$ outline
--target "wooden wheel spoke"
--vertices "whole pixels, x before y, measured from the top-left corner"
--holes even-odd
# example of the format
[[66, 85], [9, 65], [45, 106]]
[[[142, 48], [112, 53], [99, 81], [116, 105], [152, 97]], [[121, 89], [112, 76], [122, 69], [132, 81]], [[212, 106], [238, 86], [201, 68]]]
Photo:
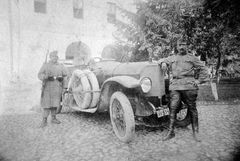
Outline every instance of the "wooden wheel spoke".
[[83, 93], [84, 91], [82, 86], [80, 84], [80, 86], [73, 88], [72, 91], [74, 93]]

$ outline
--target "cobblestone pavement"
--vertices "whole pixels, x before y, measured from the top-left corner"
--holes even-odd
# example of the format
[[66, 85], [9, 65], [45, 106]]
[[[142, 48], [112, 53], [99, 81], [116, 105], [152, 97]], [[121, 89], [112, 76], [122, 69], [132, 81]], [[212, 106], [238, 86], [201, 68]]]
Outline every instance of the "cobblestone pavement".
[[119, 141], [113, 132], [108, 113], [94, 113], [94, 114], [75, 112], [69, 112], [61, 114], [57, 116], [62, 123], [59, 125], [53, 125], [49, 123], [46, 128], [38, 128], [41, 121], [41, 115], [32, 109], [38, 106], [39, 102], [40, 88], [26, 87], [13, 87], [0, 94], [6, 99], [1, 99], [0, 132], [0, 161], [80, 161], [84, 160], [93, 161], [184, 161], [232, 161], [237, 154], [240, 143], [240, 105], [202, 105], [198, 106], [200, 122], [200, 131], [202, 138], [202, 142], [198, 143], [192, 140], [191, 131], [191, 127], [185, 129], [181, 128], [176, 128], [176, 137], [168, 141], [163, 142], [161, 139], [167, 131], [166, 129], [156, 128], [137, 127], [134, 139], [131, 143], [124, 143]]

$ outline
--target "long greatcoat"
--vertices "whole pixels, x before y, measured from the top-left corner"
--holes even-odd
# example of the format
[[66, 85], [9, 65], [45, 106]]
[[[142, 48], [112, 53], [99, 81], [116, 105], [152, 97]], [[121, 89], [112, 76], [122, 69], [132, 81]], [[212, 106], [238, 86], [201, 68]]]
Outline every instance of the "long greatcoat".
[[[43, 81], [43, 86], [41, 100], [41, 107], [43, 108], [58, 107], [60, 106], [62, 91], [63, 93], [63, 88], [67, 88], [67, 71], [65, 67], [61, 64], [57, 62], [58, 63], [52, 63], [54, 62], [50, 61], [47, 63], [43, 64], [38, 74], [38, 78]], [[44, 80], [44, 76], [51, 76], [56, 77], [61, 76], [64, 78], [62, 82], [60, 82], [57, 80], [52, 81]]]

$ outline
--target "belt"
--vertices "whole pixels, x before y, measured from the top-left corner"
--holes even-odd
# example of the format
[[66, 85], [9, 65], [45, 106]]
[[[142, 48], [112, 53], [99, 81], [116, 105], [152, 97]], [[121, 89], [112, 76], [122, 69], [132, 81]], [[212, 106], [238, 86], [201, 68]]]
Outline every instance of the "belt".
[[174, 76], [171, 78], [176, 79], [189, 78], [193, 78], [193, 75], [183, 75], [181, 76]]
[[57, 81], [62, 82], [63, 81], [63, 77], [57, 77], [49, 76], [47, 80], [50, 81], [59, 80]]

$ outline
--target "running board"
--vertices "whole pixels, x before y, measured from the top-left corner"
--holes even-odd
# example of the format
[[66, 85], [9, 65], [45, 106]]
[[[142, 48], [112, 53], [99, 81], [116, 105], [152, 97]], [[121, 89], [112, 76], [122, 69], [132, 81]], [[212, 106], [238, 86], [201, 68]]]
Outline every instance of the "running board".
[[83, 109], [82, 110], [79, 106], [75, 105], [76, 106], [70, 106], [70, 108], [74, 109], [74, 110], [83, 112], [94, 113], [97, 111], [97, 108]]

